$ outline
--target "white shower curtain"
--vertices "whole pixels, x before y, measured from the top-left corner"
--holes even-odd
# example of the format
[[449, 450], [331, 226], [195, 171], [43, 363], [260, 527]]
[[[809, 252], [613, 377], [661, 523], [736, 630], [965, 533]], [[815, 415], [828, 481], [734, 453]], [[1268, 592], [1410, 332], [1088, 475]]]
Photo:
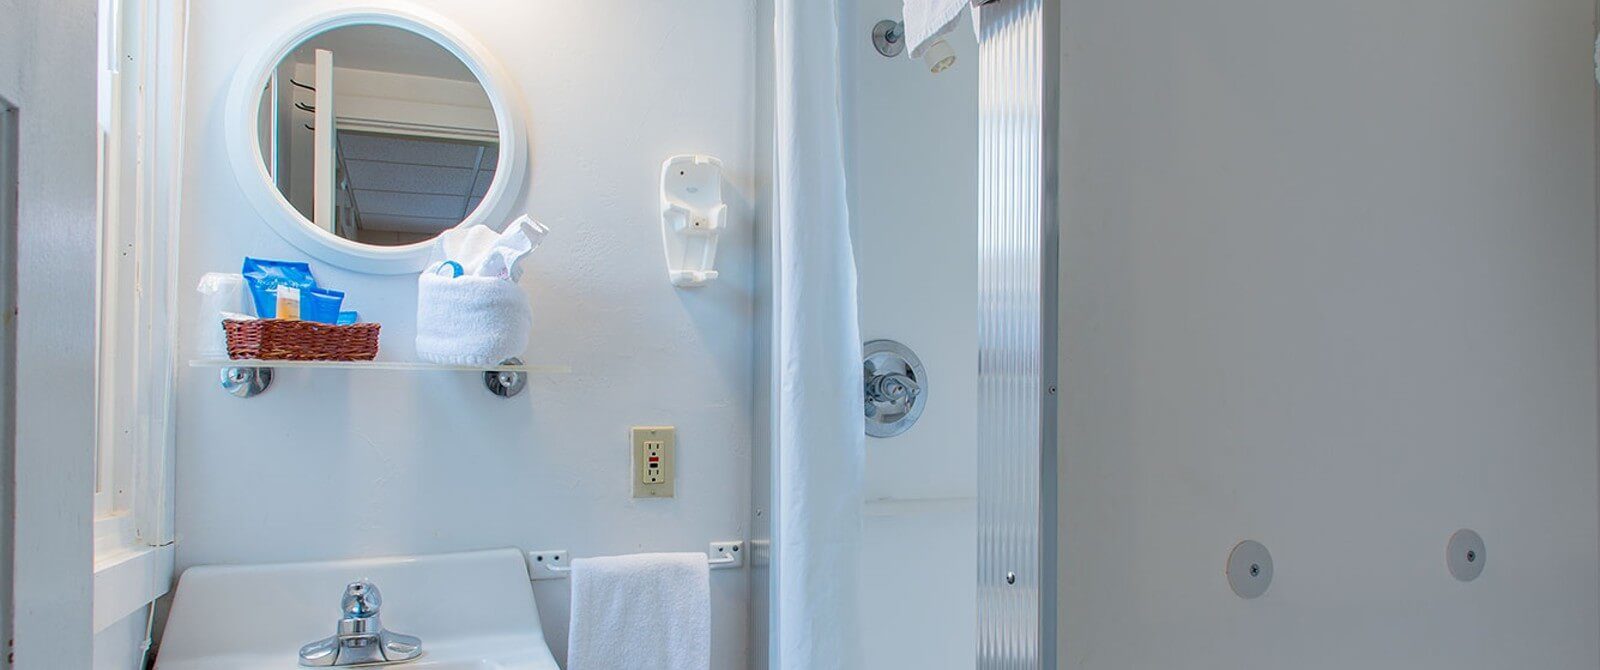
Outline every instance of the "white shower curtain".
[[861, 346], [857, 319], [856, 276], [848, 221], [842, 143], [837, 0], [776, 0], [775, 181], [778, 268], [777, 342], [779, 384], [775, 538], [775, 628], [779, 668], [783, 670], [853, 670], [860, 667], [858, 599], [864, 433]]

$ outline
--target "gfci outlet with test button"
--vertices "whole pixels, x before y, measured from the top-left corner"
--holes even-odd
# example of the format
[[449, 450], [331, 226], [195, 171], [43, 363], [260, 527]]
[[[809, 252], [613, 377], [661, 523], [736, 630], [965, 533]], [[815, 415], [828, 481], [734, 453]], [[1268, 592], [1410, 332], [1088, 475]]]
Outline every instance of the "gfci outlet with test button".
[[633, 459], [633, 498], [665, 498], [674, 496], [676, 431], [674, 427], [635, 427], [631, 429]]

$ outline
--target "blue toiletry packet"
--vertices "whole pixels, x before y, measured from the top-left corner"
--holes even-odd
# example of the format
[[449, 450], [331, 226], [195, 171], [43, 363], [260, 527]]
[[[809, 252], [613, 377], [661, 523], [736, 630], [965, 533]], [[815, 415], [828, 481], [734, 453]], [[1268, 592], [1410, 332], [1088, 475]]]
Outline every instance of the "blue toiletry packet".
[[279, 286], [290, 286], [300, 289], [303, 295], [308, 289], [317, 287], [308, 263], [258, 259], [246, 257], [243, 264], [242, 273], [251, 292], [256, 309], [256, 316], [266, 319], [276, 318], [276, 291]]
[[349, 325], [357, 323], [359, 320], [359, 314], [355, 311], [341, 311], [339, 312], [336, 325]]
[[333, 325], [338, 323], [342, 302], [345, 296], [345, 292], [317, 287], [313, 287], [301, 291], [301, 302], [300, 313], [303, 320]]

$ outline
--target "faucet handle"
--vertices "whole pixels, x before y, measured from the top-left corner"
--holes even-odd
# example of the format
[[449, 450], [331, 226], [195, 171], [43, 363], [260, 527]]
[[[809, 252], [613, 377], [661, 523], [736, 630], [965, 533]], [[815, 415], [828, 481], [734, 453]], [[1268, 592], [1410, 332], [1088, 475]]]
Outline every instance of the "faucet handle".
[[378, 615], [382, 602], [381, 593], [376, 585], [368, 580], [362, 579], [348, 584], [341, 601], [342, 612], [348, 617], [366, 618]]

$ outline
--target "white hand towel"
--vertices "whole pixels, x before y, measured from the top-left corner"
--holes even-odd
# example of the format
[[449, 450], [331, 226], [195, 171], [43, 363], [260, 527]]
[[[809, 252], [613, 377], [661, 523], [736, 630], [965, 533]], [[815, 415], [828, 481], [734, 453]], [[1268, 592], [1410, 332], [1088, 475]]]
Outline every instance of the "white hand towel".
[[458, 263], [469, 272], [488, 252], [493, 246], [499, 234], [487, 225], [477, 224], [469, 226], [458, 226], [445, 231], [437, 238], [436, 249], [442, 256], [435, 259], [454, 261]]
[[475, 262], [469, 273], [478, 276], [496, 276], [516, 281], [521, 277], [521, 270], [518, 266], [521, 261], [539, 245], [548, 232], [548, 228], [525, 215], [515, 221], [497, 237], [482, 259]]
[[708, 561], [704, 553], [646, 554], [573, 560], [571, 576], [571, 606], [568, 653], [568, 670], [707, 670], [710, 665], [710, 613]]
[[519, 262], [539, 245], [549, 231], [547, 227], [524, 214], [499, 233], [485, 225], [459, 226], [446, 231], [438, 237], [436, 260], [455, 261], [467, 275], [505, 277], [515, 281], [520, 278]]
[[969, 0], [904, 0], [903, 9], [903, 20], [905, 28], [905, 37], [911, 58], [921, 58], [924, 50], [954, 29], [963, 12], [968, 8]]
[[417, 357], [425, 361], [443, 364], [485, 366], [499, 365], [510, 358], [523, 356], [529, 343], [532, 321], [531, 309], [526, 296], [516, 283], [500, 278], [467, 275], [452, 277], [438, 273], [439, 263], [419, 275], [416, 344]]

